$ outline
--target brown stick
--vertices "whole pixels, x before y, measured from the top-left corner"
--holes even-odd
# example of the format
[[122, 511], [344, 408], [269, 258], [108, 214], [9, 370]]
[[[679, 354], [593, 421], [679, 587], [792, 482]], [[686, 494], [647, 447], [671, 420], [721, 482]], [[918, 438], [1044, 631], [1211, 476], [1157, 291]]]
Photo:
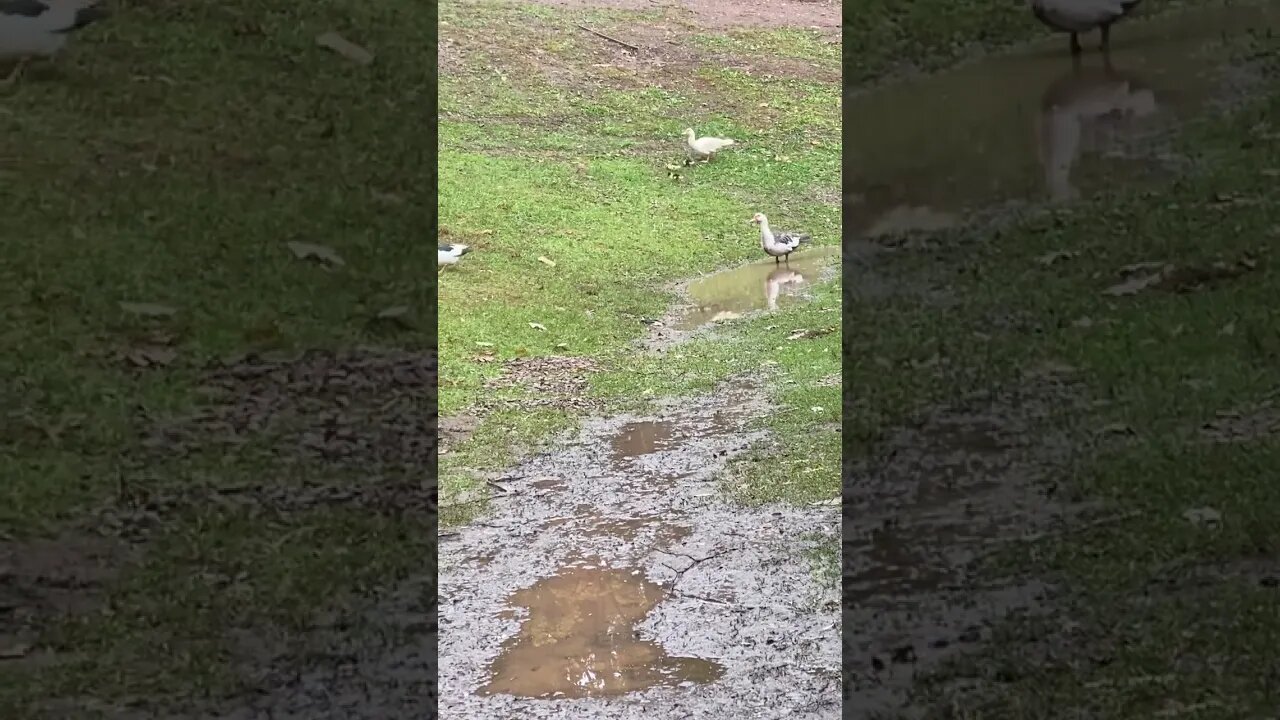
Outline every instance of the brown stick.
[[576, 23], [576, 27], [602, 38], [622, 46], [631, 50], [634, 52], [639, 53], [641, 49], [638, 47], [622, 41]]

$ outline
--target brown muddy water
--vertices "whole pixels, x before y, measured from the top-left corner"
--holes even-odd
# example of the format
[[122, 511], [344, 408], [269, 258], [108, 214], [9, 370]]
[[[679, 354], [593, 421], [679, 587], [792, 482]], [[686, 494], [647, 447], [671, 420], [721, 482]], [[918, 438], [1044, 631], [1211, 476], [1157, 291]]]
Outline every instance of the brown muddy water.
[[787, 717], [817, 720], [839, 717], [839, 628], [837, 587], [822, 587], [805, 562], [796, 562], [821, 535], [831, 539], [839, 529], [835, 508], [739, 507], [723, 500], [713, 481], [726, 464], [765, 436], [751, 422], [769, 411], [763, 388], [748, 379], [724, 385], [711, 396], [661, 404], [656, 416], [595, 419], [551, 452], [516, 467], [486, 521], [461, 529], [440, 547], [440, 715], [461, 720], [540, 718]]
[[483, 694], [501, 693], [533, 698], [575, 698], [620, 695], [653, 687], [714, 682], [723, 673], [719, 664], [698, 658], [670, 657], [658, 643], [640, 638], [635, 629], [666, 595], [666, 589], [646, 578], [642, 570], [610, 568], [580, 561], [558, 570], [556, 574], [512, 595], [510, 602], [529, 611], [518, 635], [508, 640], [494, 665], [491, 680], [479, 690]]
[[643, 421], [629, 424], [622, 429], [612, 441], [613, 457], [617, 462], [659, 451], [670, 442], [673, 436], [674, 426], [668, 422]]
[[813, 284], [831, 279], [839, 272], [840, 247], [819, 245], [794, 254], [788, 263], [776, 263], [770, 258], [710, 274], [689, 284], [687, 290], [691, 307], [685, 310], [675, 326], [680, 330], [691, 330], [708, 324], [737, 318], [756, 311], [773, 311], [788, 304], [803, 300], [804, 290]]
[[1090, 37], [1079, 63], [1074, 63], [1058, 35], [1020, 50], [967, 63], [941, 73], [875, 89], [846, 98], [844, 106], [845, 148], [845, 237], [874, 237], [910, 231], [933, 231], [959, 224], [968, 214], [1017, 203], [1070, 200], [1104, 190], [1110, 184], [1138, 180], [1179, 168], [1186, 161], [1165, 151], [1168, 132], [1189, 119], [1246, 95], [1253, 80], [1248, 67], [1230, 65], [1232, 51], [1250, 33], [1280, 30], [1280, 2], [1182, 10], [1149, 17], [1138, 16], [1115, 27], [1109, 69]]

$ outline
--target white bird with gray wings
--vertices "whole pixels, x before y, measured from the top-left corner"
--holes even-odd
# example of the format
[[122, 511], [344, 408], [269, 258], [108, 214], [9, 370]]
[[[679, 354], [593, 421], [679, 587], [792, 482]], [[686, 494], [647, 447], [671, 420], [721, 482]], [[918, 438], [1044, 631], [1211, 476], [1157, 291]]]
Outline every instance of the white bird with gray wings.
[[1070, 34], [1070, 50], [1073, 55], [1079, 55], [1082, 51], [1078, 35], [1099, 28], [1101, 36], [1100, 48], [1105, 52], [1109, 52], [1109, 41], [1110, 27], [1116, 22], [1131, 14], [1142, 0], [1029, 0], [1033, 15], [1043, 23], [1056, 31]]
[[786, 260], [791, 253], [798, 249], [800, 245], [810, 243], [810, 236], [804, 233], [784, 231], [775, 232], [770, 228], [767, 217], [762, 213], [756, 213], [748, 223], [760, 225], [761, 243], [762, 248], [766, 254], [774, 258], [776, 263], [781, 259]]
[[0, 0], [0, 60], [18, 63], [0, 84], [11, 85], [20, 77], [28, 62], [34, 58], [54, 58], [65, 45], [71, 33], [109, 16], [109, 12], [98, 5], [97, 0]]
[[438, 268], [457, 264], [462, 256], [471, 251], [470, 246], [463, 244], [454, 244], [438, 243]]

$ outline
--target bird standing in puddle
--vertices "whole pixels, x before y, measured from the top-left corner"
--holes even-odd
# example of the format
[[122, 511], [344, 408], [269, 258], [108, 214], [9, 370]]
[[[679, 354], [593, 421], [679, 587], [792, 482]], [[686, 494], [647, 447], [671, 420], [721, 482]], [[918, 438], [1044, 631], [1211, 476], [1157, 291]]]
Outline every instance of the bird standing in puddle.
[[98, 5], [96, 0], [0, 0], [0, 60], [16, 63], [9, 75], [0, 81], [0, 87], [9, 88], [20, 79], [27, 65], [33, 58], [42, 57], [52, 61], [65, 45], [71, 33], [109, 16], [109, 12]]
[[1101, 51], [1109, 53], [1109, 31], [1112, 24], [1128, 15], [1137, 7], [1141, 0], [1029, 0], [1032, 11], [1036, 18], [1056, 31], [1070, 33], [1070, 47], [1073, 57], [1083, 52], [1077, 35], [1099, 28], [1101, 35]]
[[786, 231], [772, 232], [767, 217], [762, 213], [756, 213], [748, 223], [760, 225], [761, 247], [766, 254], [774, 258], [776, 264], [781, 260], [787, 260], [790, 254], [798, 249], [800, 245], [810, 243], [810, 238], [809, 234]]

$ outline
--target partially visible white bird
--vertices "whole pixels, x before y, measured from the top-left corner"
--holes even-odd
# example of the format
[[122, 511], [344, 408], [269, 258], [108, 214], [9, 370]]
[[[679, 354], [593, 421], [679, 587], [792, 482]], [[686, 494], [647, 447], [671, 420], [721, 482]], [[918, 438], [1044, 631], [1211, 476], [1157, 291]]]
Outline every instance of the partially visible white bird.
[[785, 259], [801, 245], [810, 243], [810, 236], [804, 233], [781, 231], [776, 233], [771, 230], [766, 216], [762, 213], [755, 213], [749, 223], [760, 225], [761, 245], [766, 254], [775, 258], [775, 264], [781, 259]]
[[0, 82], [0, 86], [10, 86], [20, 78], [30, 60], [37, 57], [53, 59], [65, 45], [71, 33], [110, 16], [109, 11], [99, 6], [96, 0], [0, 0], [0, 60], [9, 61], [17, 60], [17, 64], [6, 78]]
[[1070, 33], [1070, 47], [1072, 55], [1079, 55], [1081, 51], [1078, 35], [1096, 28], [1101, 32], [1101, 50], [1109, 52], [1109, 31], [1112, 24], [1131, 13], [1142, 0], [1029, 0], [1032, 11], [1036, 18], [1056, 31]]
[[462, 256], [471, 251], [470, 246], [463, 244], [452, 244], [438, 243], [438, 268], [457, 264]]
[[691, 128], [687, 128], [684, 132], [686, 143], [692, 154], [701, 159], [710, 159], [721, 149], [734, 145], [735, 141], [731, 139], [706, 136], [699, 138], [695, 138], [695, 131]]

